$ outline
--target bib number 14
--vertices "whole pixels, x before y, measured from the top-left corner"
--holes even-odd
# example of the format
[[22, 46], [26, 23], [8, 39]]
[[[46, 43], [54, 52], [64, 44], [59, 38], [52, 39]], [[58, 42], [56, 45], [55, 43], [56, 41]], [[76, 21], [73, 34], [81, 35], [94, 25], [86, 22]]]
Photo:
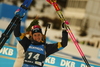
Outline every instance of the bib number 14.
[[36, 60], [39, 60], [40, 54], [36, 53], [38, 54], [34, 54], [31, 52], [29, 53], [28, 54], [28, 59], [31, 59], [32, 58]]

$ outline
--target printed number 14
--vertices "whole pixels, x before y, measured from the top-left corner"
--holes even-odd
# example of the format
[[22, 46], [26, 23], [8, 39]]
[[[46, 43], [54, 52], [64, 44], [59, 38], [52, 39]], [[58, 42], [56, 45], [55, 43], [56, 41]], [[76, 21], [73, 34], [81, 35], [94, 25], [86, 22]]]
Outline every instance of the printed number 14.
[[[32, 57], [36, 60], [38, 60], [40, 55], [41, 54], [36, 54]], [[27, 54], [29, 55], [28, 58], [29, 60], [31, 58], [33, 53], [31, 52]]]

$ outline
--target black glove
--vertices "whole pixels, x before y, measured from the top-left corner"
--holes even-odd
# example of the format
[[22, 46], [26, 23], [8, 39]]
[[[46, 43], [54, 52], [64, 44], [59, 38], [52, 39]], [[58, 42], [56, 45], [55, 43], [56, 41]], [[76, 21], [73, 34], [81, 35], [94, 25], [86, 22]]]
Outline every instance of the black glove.
[[66, 28], [64, 26], [64, 23], [62, 23], [62, 28]]

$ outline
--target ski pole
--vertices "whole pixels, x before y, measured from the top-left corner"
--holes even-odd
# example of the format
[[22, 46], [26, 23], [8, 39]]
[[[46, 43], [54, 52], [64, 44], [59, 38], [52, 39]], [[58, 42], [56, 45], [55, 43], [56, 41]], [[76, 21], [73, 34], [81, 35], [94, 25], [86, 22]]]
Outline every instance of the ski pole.
[[85, 63], [86, 63], [87, 67], [90, 67], [90, 65], [86, 58], [84, 54], [77, 41], [75, 37], [74, 36], [74, 35], [68, 25], [64, 26], [66, 27], [66, 30], [70, 36], [70, 37], [74, 43], [80, 54]]
[[50, 28], [50, 24], [47, 24], [45, 29], [44, 36], [44, 43], [46, 43], [46, 38], [47, 28]]
[[47, 24], [46, 26], [44, 35], [46, 35], [47, 29], [48, 28], [50, 28], [50, 24]]
[[71, 30], [69, 26], [68, 27], [69, 22], [65, 20], [65, 19], [57, 3], [56, 4], [56, 0], [45, 0], [48, 2], [53, 5], [57, 13], [60, 18], [61, 21], [65, 24], [66, 30], [70, 36], [70, 37], [74, 43], [82, 58], [87, 66], [88, 67], [90, 67], [90, 65], [85, 56], [83, 52], [78, 43]]

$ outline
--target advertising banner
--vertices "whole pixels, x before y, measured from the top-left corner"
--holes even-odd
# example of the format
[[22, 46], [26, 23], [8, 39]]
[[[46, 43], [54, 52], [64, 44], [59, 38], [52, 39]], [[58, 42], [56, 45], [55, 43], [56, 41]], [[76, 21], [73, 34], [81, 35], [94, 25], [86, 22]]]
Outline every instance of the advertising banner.
[[15, 59], [17, 55], [17, 51], [15, 47], [7, 46], [3, 46], [3, 47], [0, 51], [0, 67], [13, 67], [13, 65], [15, 61]]
[[[60, 56], [56, 55], [50, 55], [50, 56], [46, 58], [45, 63], [43, 67], [87, 67], [85, 63], [83, 62], [85, 61], [80, 61], [75, 59], [65, 58], [67, 57], [63, 56], [58, 55]], [[3, 47], [0, 51], [0, 67], [13, 67], [15, 61], [17, 56], [17, 51], [16, 47], [8, 46], [10, 45], [7, 45], [3, 46]], [[100, 65], [95, 65], [97, 64], [90, 63], [91, 67], [100, 67]]]
[[[73, 59], [73, 60], [61, 57], [53, 56], [54, 55], [50, 56], [46, 59], [45, 63], [46, 65], [50, 65], [54, 67], [87, 67], [85, 63], [81, 61], [77, 61]], [[89, 64], [92, 66], [90, 67], [100, 67], [100, 65]], [[45, 66], [43, 67], [47, 67], [49, 66]]]

